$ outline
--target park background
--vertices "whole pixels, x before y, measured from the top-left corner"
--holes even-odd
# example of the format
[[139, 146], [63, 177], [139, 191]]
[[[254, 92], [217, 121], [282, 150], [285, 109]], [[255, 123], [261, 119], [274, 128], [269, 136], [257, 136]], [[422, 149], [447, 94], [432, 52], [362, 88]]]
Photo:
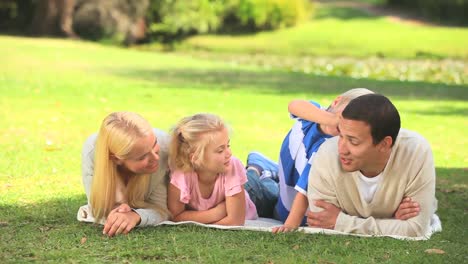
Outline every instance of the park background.
[[[172, 0], [108, 1], [74, 0], [5, 0], [0, 2], [0, 210], [0, 262], [119, 263], [161, 262], [186, 263], [464, 263], [468, 261], [467, 172], [468, 56], [467, 1], [463, 0], [364, 0], [358, 1], [202, 0], [192, 1]], [[283, 138], [292, 124], [287, 111], [287, 103], [293, 99], [311, 99], [326, 105], [341, 92], [356, 87], [365, 87], [388, 96], [400, 111], [403, 127], [419, 132], [430, 142], [434, 154], [437, 176], [436, 193], [443, 230], [425, 241], [403, 241], [390, 238], [366, 238], [293, 233], [274, 235], [266, 232], [224, 231], [188, 225], [136, 229], [128, 235], [109, 238], [102, 235], [100, 226], [76, 222], [76, 211], [87, 201], [81, 184], [80, 155], [82, 143], [88, 135], [98, 130], [101, 121], [109, 112], [125, 110], [140, 113], [155, 126], [168, 131], [181, 117], [198, 112], [211, 112], [221, 115], [232, 128], [231, 142], [234, 155], [244, 161], [249, 151], [258, 150], [275, 160]]]

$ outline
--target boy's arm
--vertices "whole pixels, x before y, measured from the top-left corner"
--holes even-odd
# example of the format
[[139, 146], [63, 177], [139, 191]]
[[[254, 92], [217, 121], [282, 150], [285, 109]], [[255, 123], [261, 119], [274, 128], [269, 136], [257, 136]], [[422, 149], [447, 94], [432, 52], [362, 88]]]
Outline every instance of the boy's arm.
[[297, 192], [292, 205], [291, 210], [283, 226], [277, 227], [272, 228], [272, 233], [276, 233], [287, 232], [292, 231], [299, 227], [304, 217], [306, 211], [308, 207], [308, 201], [306, 196], [299, 192]]
[[337, 126], [339, 119], [337, 115], [333, 113], [323, 110], [318, 107], [310, 102], [305, 100], [294, 100], [289, 103], [288, 108], [289, 113], [302, 119], [313, 122], [323, 125], [330, 126]]

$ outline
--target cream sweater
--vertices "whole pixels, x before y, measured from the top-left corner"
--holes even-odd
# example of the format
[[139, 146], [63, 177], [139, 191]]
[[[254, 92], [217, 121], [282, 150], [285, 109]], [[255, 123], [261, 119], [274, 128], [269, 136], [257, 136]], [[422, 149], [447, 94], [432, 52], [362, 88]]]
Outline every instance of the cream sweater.
[[[167, 193], [168, 175], [169, 175], [167, 162], [168, 156], [168, 151], [169, 137], [165, 132], [155, 129], [153, 130], [158, 139], [158, 143], [160, 147], [159, 156], [160, 154], [159, 166], [158, 170], [151, 175], [150, 183], [145, 197], [147, 202], [159, 205], [167, 211]], [[85, 191], [89, 202], [91, 188], [94, 171], [94, 161], [95, 143], [97, 139], [97, 134], [93, 134], [84, 142], [82, 153], [82, 178]], [[139, 226], [156, 225], [163, 221], [168, 220], [169, 217], [168, 213], [161, 213], [152, 209], [137, 209], [135, 210], [140, 216], [141, 220]]]
[[[429, 230], [431, 218], [437, 208], [437, 201], [435, 197], [435, 170], [432, 153], [429, 143], [421, 136], [414, 132], [401, 129], [394, 145], [388, 162], [382, 174], [382, 178], [378, 186], [372, 201], [368, 203], [361, 198], [358, 187], [359, 181], [357, 172], [345, 172], [341, 168], [338, 156], [338, 136], [325, 142], [316, 154], [309, 176], [308, 197], [311, 211], [316, 212], [323, 210], [314, 206], [312, 201], [320, 199], [334, 204], [342, 210], [337, 219], [335, 229], [342, 232], [377, 235], [423, 236]], [[404, 197], [410, 197], [421, 205], [419, 215], [407, 220], [394, 220], [393, 215]]]

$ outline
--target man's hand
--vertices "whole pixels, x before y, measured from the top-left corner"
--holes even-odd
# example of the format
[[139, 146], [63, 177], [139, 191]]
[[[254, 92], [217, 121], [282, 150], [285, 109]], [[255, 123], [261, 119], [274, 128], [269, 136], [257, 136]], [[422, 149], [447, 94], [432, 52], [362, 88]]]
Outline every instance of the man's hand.
[[131, 209], [127, 204], [123, 204], [118, 207], [114, 209], [110, 212], [108, 216], [103, 230], [103, 234], [110, 236], [121, 234], [121, 233], [126, 234], [132, 230], [139, 222], [141, 219], [139, 215], [133, 211]]
[[338, 216], [341, 211], [339, 208], [332, 204], [321, 200], [314, 201], [314, 205], [317, 207], [323, 208], [323, 211], [319, 212], [315, 212], [307, 211], [307, 224], [312, 227], [316, 227], [330, 229], [334, 229]]
[[409, 197], [405, 197], [400, 204], [397, 210], [394, 215], [394, 218], [400, 220], [407, 220], [418, 215], [419, 215], [420, 207], [418, 203], [417, 202], [413, 202], [411, 198]]

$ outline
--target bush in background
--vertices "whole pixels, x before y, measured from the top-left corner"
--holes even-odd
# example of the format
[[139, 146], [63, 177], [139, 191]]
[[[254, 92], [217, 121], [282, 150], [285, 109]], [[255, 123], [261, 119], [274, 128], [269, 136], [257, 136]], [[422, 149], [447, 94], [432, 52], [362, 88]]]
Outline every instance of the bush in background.
[[255, 31], [260, 30], [278, 29], [279, 28], [293, 26], [301, 22], [310, 18], [312, 7], [310, 1], [296, 0], [232, 0], [231, 2], [232, 14], [227, 14], [238, 18], [240, 25]]
[[194, 0], [190, 1], [182, 0], [151, 0], [147, 18], [149, 25], [149, 32], [153, 40], [161, 40], [165, 42], [195, 34], [214, 33], [251, 32], [276, 29], [283, 27], [293, 26], [309, 18], [312, 12], [312, 6], [311, 1], [305, 0]]
[[190, 1], [178, 0], [151, 0], [149, 10], [147, 14], [147, 18], [149, 25], [149, 34], [156, 40], [168, 41], [172, 39], [193, 34], [213, 32], [218, 30], [222, 23], [222, 14], [224, 10], [223, 1], [199, 0]]
[[387, 0], [388, 5], [400, 7], [404, 8], [409, 9], [421, 15], [438, 22], [448, 22], [455, 23], [461, 25], [468, 25], [468, 0]]

